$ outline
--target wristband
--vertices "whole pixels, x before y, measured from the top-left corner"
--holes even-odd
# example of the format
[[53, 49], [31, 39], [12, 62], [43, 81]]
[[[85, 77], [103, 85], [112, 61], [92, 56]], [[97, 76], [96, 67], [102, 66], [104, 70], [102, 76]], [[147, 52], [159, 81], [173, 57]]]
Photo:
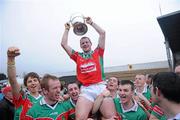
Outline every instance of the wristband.
[[14, 60], [12, 61], [8, 61], [7, 65], [8, 63], [8, 67], [9, 66], [13, 65], [11, 66], [15, 65], [15, 61]]

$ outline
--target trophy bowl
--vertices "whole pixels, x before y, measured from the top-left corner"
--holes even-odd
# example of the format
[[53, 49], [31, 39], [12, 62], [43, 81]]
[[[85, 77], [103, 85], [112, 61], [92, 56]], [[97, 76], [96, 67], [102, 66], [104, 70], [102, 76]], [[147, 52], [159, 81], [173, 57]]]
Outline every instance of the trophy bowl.
[[70, 22], [73, 27], [73, 31], [76, 35], [80, 36], [86, 34], [88, 30], [88, 28], [86, 24], [85, 23], [85, 17], [80, 13], [76, 13], [72, 15], [71, 14], [70, 21]]

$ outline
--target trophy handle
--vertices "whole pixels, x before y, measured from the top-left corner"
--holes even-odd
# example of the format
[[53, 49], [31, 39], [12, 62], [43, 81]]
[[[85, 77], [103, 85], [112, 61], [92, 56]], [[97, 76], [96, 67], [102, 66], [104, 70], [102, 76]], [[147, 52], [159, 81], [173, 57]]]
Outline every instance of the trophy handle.
[[78, 18], [82, 18], [83, 21], [80, 22], [85, 23], [85, 19], [86, 19], [83, 14], [79, 13], [75, 13], [70, 16], [69, 24], [70, 22], [73, 26], [73, 21]]
[[75, 18], [79, 18], [79, 17], [83, 18], [84, 21], [84, 23], [86, 18], [83, 16], [76, 16], [72, 18], [70, 18], [70, 22], [72, 22]]

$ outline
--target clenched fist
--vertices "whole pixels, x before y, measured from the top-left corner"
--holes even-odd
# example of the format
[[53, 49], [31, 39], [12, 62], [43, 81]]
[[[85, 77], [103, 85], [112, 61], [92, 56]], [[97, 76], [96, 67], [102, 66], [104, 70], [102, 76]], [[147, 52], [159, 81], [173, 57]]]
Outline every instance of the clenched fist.
[[7, 56], [10, 58], [13, 58], [19, 55], [20, 55], [20, 51], [19, 48], [15, 47], [9, 47], [7, 52]]

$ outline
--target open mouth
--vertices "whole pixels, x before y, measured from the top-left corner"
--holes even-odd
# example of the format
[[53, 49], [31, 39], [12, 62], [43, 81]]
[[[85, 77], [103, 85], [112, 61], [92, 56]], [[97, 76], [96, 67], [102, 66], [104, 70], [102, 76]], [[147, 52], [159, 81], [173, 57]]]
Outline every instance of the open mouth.
[[115, 86], [111, 84], [108, 85], [109, 88], [113, 88]]
[[121, 101], [125, 101], [127, 97], [125, 96], [127, 95], [122, 95], [120, 96], [121, 100]]
[[55, 96], [56, 99], [59, 99], [60, 97], [59, 93], [58, 95], [57, 93]]
[[31, 88], [36, 88], [36, 86], [32, 86]]
[[35, 90], [39, 88], [36, 86], [31, 86], [31, 88], [30, 86], [31, 90]]
[[78, 97], [78, 94], [74, 94], [71, 96], [75, 97]]

